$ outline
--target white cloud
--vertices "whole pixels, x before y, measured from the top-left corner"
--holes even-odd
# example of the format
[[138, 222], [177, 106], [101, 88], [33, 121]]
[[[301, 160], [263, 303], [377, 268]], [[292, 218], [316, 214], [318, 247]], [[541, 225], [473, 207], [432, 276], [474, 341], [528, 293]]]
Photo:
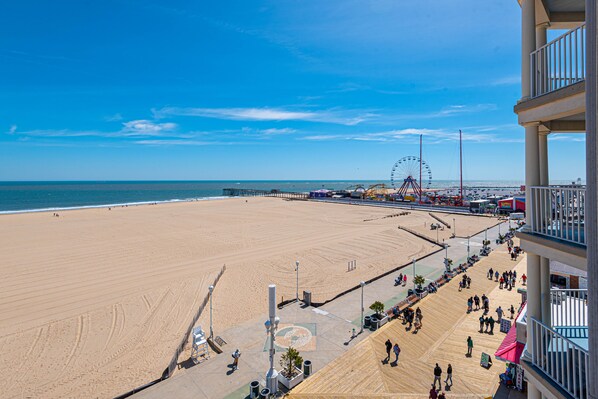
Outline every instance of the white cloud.
[[553, 141], [559, 141], [580, 142], [585, 142], [585, 134], [573, 133], [569, 134], [549, 134], [548, 136], [548, 140]]
[[133, 136], [134, 135], [151, 136], [160, 135], [164, 132], [169, 132], [174, 130], [177, 128], [177, 124], [173, 123], [157, 123], [147, 120], [133, 120], [135, 121], [124, 122], [122, 131], [123, 135]]
[[11, 135], [15, 134], [17, 129], [17, 125], [13, 125], [15, 124], [11, 125], [7, 133], [7, 134]]
[[105, 120], [111, 122], [116, 121], [120, 121], [124, 119], [122, 115], [120, 113], [116, 113], [116, 114], [108, 116], [104, 118]]
[[519, 75], [513, 75], [509, 76], [506, 76], [495, 80], [489, 83], [494, 86], [507, 85], [511, 85], [520, 84], [521, 82], [521, 76]]
[[259, 121], [291, 121], [291, 120], [329, 123], [347, 125], [356, 125], [370, 119], [376, 115], [369, 112], [357, 111], [343, 111], [337, 110], [315, 111], [290, 110], [279, 108], [188, 108], [166, 107], [161, 109], [153, 110], [155, 118], [163, 118], [169, 116], [190, 116], [228, 120]]
[[259, 132], [266, 135], [278, 135], [291, 134], [296, 132], [296, 130], [295, 129], [287, 128], [271, 128], [267, 129], [261, 130]]

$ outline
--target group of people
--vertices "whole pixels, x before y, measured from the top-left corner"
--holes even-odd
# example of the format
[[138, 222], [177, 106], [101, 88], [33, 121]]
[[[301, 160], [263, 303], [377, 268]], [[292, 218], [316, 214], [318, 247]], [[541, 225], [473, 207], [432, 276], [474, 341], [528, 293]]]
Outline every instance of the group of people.
[[405, 286], [407, 282], [407, 277], [406, 273], [404, 276], [401, 272], [397, 278], [395, 278], [395, 286], [401, 285]]
[[518, 272], [509, 270], [508, 272], [503, 272], [501, 276], [499, 278], [499, 288], [502, 289], [504, 288], [509, 290], [509, 291], [515, 286], [517, 277], [517, 273]]
[[399, 343], [392, 344], [392, 343], [388, 338], [385, 344], [387, 356], [383, 362], [387, 364], [390, 360], [391, 355], [391, 351], [393, 352], [395, 356], [395, 361], [392, 363], [396, 365], [398, 363], [399, 355], [401, 350], [398, 344]]
[[[433, 373], [434, 373], [434, 381], [431, 388], [429, 395], [429, 399], [445, 399], [446, 397], [445, 392], [438, 393], [442, 388], [442, 370], [438, 363], [436, 363]], [[451, 387], [453, 384], [452, 375], [453, 371], [452, 366], [449, 362], [446, 372], [447, 376], [444, 382], [447, 387]], [[438, 391], [436, 388], [436, 383], [438, 383]], [[448, 383], [450, 379], [450, 384]]]
[[463, 274], [462, 276], [462, 280], [459, 283], [459, 292], [464, 288], [465, 288], [469, 289], [471, 284], [471, 277], [467, 276], [467, 274]]
[[520, 248], [522, 247], [516, 246], [514, 247], [508, 246], [508, 250], [511, 256], [511, 260], [517, 260], [518, 256], [524, 251]]
[[[481, 298], [476, 294], [475, 296], [468, 298], [467, 303], [467, 313], [469, 313], [475, 310], [479, 310], [482, 307], [484, 310], [484, 315], [488, 313], [489, 311], [489, 299], [484, 293]], [[475, 304], [475, 309], [474, 307]]]
[[409, 324], [408, 329], [414, 328], [414, 334], [422, 327], [422, 320], [423, 318], [421, 310], [418, 306], [415, 311], [411, 307], [407, 307], [402, 311], [403, 315], [403, 324]]

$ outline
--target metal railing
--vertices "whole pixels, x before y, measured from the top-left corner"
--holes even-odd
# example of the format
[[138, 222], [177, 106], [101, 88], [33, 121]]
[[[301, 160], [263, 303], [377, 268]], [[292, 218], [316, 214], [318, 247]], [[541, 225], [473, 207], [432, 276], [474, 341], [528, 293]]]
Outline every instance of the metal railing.
[[550, 293], [551, 307], [551, 324], [553, 327], [560, 326], [575, 326], [588, 327], [587, 296], [587, 289], [551, 289]]
[[582, 245], [586, 245], [585, 223], [584, 219], [585, 199], [586, 188], [582, 186], [546, 186], [544, 187], [531, 187], [531, 203], [527, 205], [527, 211], [531, 213], [531, 224], [530, 228], [533, 233], [539, 234]]
[[531, 97], [533, 98], [548, 93], [584, 80], [586, 71], [585, 62], [585, 51], [586, 29], [585, 23], [571, 30], [530, 54], [531, 76]]
[[533, 318], [528, 318], [528, 322], [531, 323], [531, 340], [528, 341], [528, 351], [531, 347], [532, 364], [540, 369], [552, 380], [576, 399], [587, 399], [587, 388], [588, 352], [584, 349], [559, 333]]

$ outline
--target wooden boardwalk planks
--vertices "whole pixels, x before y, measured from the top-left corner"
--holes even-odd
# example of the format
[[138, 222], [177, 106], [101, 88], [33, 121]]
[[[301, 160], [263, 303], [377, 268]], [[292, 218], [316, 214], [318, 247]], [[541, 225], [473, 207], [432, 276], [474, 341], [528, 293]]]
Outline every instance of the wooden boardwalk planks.
[[[505, 247], [500, 247], [467, 271], [472, 280], [471, 289], [458, 290], [459, 276], [439, 290], [437, 294], [430, 295], [418, 304], [423, 314], [423, 328], [416, 334], [407, 330], [401, 321], [393, 321], [320, 370], [293, 390], [288, 397], [300, 399], [370, 397], [398, 398], [407, 396], [427, 398], [433, 379], [433, 369], [436, 362], [443, 368], [443, 381], [448, 363], [452, 363], [454, 384], [450, 390], [446, 390], [447, 396], [456, 397], [491, 397], [498, 387], [498, 375], [504, 371], [504, 363], [495, 359], [493, 355], [505, 336], [500, 330], [499, 323], [495, 324], [493, 335], [478, 332], [481, 310], [467, 314], [467, 300], [470, 296], [486, 294], [490, 299], [490, 314], [496, 319], [495, 309], [500, 305], [506, 311], [511, 304], [518, 308], [522, 299], [515, 289], [509, 291], [498, 288], [498, 283], [485, 278], [490, 267], [501, 272], [516, 268], [519, 277], [526, 269], [525, 257], [520, 257], [518, 262], [511, 261]], [[386, 356], [384, 342], [388, 339], [399, 344], [402, 349], [397, 367], [381, 363]], [[490, 354], [495, 363], [488, 371], [479, 365], [482, 351]], [[466, 357], [466, 338], [472, 336], [474, 343], [473, 358]]]

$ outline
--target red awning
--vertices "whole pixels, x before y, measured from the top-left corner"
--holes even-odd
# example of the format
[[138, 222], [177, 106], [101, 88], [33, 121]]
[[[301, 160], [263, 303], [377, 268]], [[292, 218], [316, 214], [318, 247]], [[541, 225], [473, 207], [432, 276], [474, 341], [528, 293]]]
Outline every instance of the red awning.
[[[517, 334], [516, 323], [513, 323], [513, 325], [510, 329], [505, 338], [494, 355], [498, 359], [508, 362], [519, 364], [520, 358], [526, 344], [517, 342]], [[519, 313], [515, 319], [516, 321], [519, 315]]]

